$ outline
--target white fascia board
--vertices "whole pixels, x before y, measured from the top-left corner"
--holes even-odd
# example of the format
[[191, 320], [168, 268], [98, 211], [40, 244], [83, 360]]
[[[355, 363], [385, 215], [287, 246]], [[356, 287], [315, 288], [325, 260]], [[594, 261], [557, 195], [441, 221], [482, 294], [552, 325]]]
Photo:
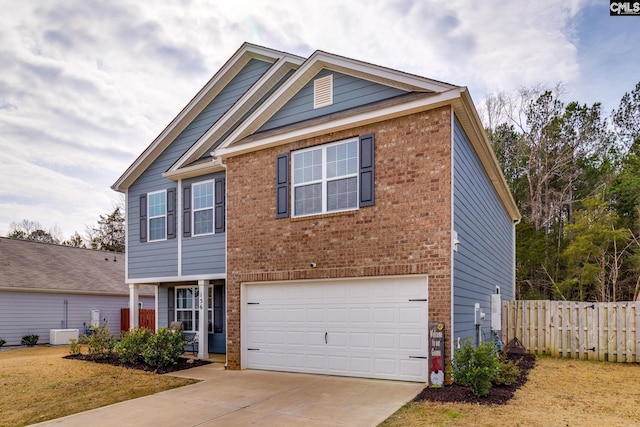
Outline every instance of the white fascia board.
[[184, 166], [200, 158], [205, 152], [208, 145], [212, 144], [233, 126], [234, 123], [250, 110], [252, 106], [262, 98], [290, 70], [296, 68], [303, 63], [304, 58], [287, 54], [278, 60], [232, 107], [208, 130], [185, 153], [169, 170], [170, 173], [178, 170]]
[[181, 179], [186, 179], [222, 171], [226, 170], [226, 166], [221, 161], [221, 159], [212, 157], [209, 162], [202, 163], [195, 165], [189, 166], [176, 170], [171, 170], [162, 174], [163, 177], [174, 181]]
[[293, 76], [283, 85], [243, 123], [220, 144], [220, 148], [226, 148], [236, 141], [248, 136], [256, 131], [300, 90], [321, 70], [325, 68], [403, 90], [442, 93], [460, 87], [420, 77], [391, 69], [335, 55], [320, 51], [316, 51], [305, 63], [301, 65]]
[[122, 192], [129, 187], [188, 125], [222, 90], [231, 80], [246, 64], [250, 59], [254, 58], [269, 62], [276, 62], [284, 53], [245, 43], [223, 66], [155, 139], [115, 183], [110, 187], [116, 191]]
[[513, 221], [519, 221], [521, 216], [514, 198], [509, 188], [498, 160], [492, 148], [470, 95], [468, 91], [465, 87], [461, 92], [460, 103], [454, 106], [455, 110], [462, 125], [470, 141], [482, 163], [492, 183], [503, 203], [505, 208]]
[[220, 273], [216, 274], [195, 275], [179, 276], [173, 276], [159, 277], [147, 278], [131, 279], [127, 279], [125, 283], [128, 284], [156, 284], [172, 282], [197, 281], [198, 280], [226, 280], [226, 273]]
[[347, 116], [328, 122], [319, 123], [308, 127], [293, 130], [288, 132], [273, 134], [262, 139], [247, 143], [235, 145], [225, 148], [219, 147], [211, 154], [222, 158], [229, 157], [261, 149], [284, 144], [297, 140], [351, 128], [407, 115], [449, 104], [460, 97], [460, 87], [434, 95], [427, 98], [423, 98], [392, 106], [362, 113], [354, 116]]
[[458, 87], [458, 86], [419, 76], [393, 69], [353, 59], [319, 51], [315, 59], [322, 64], [323, 68], [327, 68], [335, 71], [403, 90], [408, 91], [442, 92]]

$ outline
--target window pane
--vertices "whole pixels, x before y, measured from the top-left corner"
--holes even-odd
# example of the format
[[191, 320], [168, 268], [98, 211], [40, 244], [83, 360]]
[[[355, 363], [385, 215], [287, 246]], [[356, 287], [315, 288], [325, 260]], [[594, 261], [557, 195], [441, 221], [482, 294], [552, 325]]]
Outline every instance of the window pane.
[[332, 211], [344, 209], [348, 209], [357, 207], [357, 177], [349, 178], [327, 182], [327, 210]]
[[208, 183], [196, 184], [193, 185], [193, 203], [194, 209], [213, 208], [213, 182], [206, 182]]
[[348, 143], [327, 147], [327, 178], [331, 178], [357, 173], [357, 144], [355, 141]]
[[161, 217], [159, 218], [154, 218], [149, 220], [149, 240], [160, 240], [165, 238], [165, 217]]
[[295, 188], [295, 215], [305, 215], [322, 212], [322, 184], [313, 184], [311, 185], [303, 186]]
[[194, 212], [194, 234], [196, 235], [209, 233], [213, 233], [213, 211], [214, 210], [210, 209]]
[[166, 211], [166, 193], [162, 192], [160, 193], [149, 194], [148, 199], [148, 213], [150, 217], [159, 216], [165, 215]]
[[294, 154], [294, 184], [296, 184], [323, 179], [322, 178], [322, 149], [307, 151]]
[[194, 312], [190, 311], [177, 311], [176, 316], [176, 320], [182, 322], [183, 324], [183, 330], [186, 331], [193, 331], [194, 329], [193, 318], [192, 319], [193, 313]]

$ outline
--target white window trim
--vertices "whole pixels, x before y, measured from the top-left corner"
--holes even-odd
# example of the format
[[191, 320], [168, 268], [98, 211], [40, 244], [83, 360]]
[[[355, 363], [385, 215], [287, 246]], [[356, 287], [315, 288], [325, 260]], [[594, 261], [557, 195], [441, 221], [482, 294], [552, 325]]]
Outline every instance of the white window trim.
[[[159, 242], [167, 240], [167, 194], [167, 190], [161, 190], [147, 193], [147, 242]], [[163, 215], [151, 216], [150, 211], [151, 201], [151, 196], [156, 194], [160, 194], [164, 192], [165, 198], [165, 209]], [[151, 239], [151, 229], [150, 225], [152, 219], [157, 219], [160, 218], [164, 218], [164, 238], [160, 239]]]
[[[197, 329], [198, 325], [196, 321], [196, 317], [197, 317], [195, 313], [199, 311], [198, 305], [199, 299], [199, 295], [196, 293], [200, 290], [198, 285], [192, 285], [190, 286], [179, 286], [175, 287], [174, 298], [174, 319], [178, 320], [178, 311], [183, 311], [181, 312], [189, 311], [193, 312], [192, 323], [196, 329], [190, 330], [184, 330], [184, 332], [198, 332]], [[178, 289], [194, 289], [193, 296], [193, 303], [191, 309], [178, 309]], [[210, 303], [207, 312], [207, 316], [211, 313], [212, 322], [213, 320], [213, 301]], [[206, 298], [208, 298], [210, 292], [213, 300], [213, 285], [209, 285]], [[207, 323], [208, 325], [208, 318]]]
[[[200, 181], [191, 184], [191, 229], [192, 227], [191, 234], [194, 238], [195, 237], [205, 236], [215, 234], [215, 179]], [[211, 208], [205, 208], [195, 209], [195, 197], [194, 186], [208, 183], [212, 183], [212, 204]], [[195, 213], [202, 211], [207, 210], [212, 209], [212, 217], [213, 221], [212, 226], [212, 230], [211, 232], [196, 234]]]
[[[359, 203], [353, 208], [342, 209], [327, 211], [328, 200], [327, 195], [327, 182], [332, 181], [339, 180], [347, 178], [356, 177], [357, 182], [356, 186], [357, 196], [357, 202], [360, 198], [360, 187], [359, 183], [360, 179], [359, 166], [360, 161], [359, 157], [360, 155], [359, 138], [356, 137], [324, 144], [294, 151], [291, 154], [290, 178], [291, 186], [291, 210], [292, 218], [299, 218], [309, 216], [326, 214], [340, 212], [354, 211], [359, 209]], [[358, 145], [357, 152], [357, 164], [356, 173], [345, 175], [335, 178], [328, 179], [326, 175], [326, 166], [327, 162], [326, 153], [328, 147], [345, 144], [346, 143], [354, 142]], [[295, 155], [304, 152], [317, 150], [322, 148], [322, 177], [320, 180], [310, 181], [299, 184], [295, 184]], [[295, 189], [300, 186], [304, 186], [321, 183], [322, 211], [309, 214], [296, 215], [295, 202]]]

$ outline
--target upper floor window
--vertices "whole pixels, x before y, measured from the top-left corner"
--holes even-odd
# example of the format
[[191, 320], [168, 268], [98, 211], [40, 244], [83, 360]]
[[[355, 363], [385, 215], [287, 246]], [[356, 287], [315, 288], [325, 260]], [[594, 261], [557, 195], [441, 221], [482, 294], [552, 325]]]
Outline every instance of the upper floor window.
[[354, 209], [358, 208], [358, 140], [354, 139], [303, 150], [293, 152], [293, 196], [294, 216], [299, 216]]
[[159, 191], [161, 192], [149, 193], [148, 196], [148, 231], [149, 241], [162, 240], [166, 239], [166, 211], [167, 206], [166, 201], [166, 191]]
[[375, 205], [374, 170], [374, 154], [375, 138], [374, 134], [366, 134], [358, 137], [314, 147], [284, 153], [277, 155], [275, 168], [276, 176], [276, 218], [296, 217], [340, 211], [346, 211]]
[[214, 232], [214, 181], [205, 181], [207, 182], [196, 183], [192, 185], [193, 209], [193, 234], [196, 235], [210, 234]]

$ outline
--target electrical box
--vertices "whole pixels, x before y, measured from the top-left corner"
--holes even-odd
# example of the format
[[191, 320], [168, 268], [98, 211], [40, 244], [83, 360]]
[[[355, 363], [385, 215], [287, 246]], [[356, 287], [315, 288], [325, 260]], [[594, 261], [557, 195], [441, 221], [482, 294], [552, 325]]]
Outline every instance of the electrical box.
[[491, 329], [495, 331], [501, 330], [502, 325], [501, 324], [501, 307], [502, 303], [500, 294], [491, 294]]
[[91, 309], [91, 318], [90, 325], [93, 327], [99, 327], [100, 325], [100, 313], [99, 309]]
[[475, 325], [479, 325], [481, 324], [480, 309], [480, 305], [479, 303], [475, 303], [474, 306], [474, 323]]

